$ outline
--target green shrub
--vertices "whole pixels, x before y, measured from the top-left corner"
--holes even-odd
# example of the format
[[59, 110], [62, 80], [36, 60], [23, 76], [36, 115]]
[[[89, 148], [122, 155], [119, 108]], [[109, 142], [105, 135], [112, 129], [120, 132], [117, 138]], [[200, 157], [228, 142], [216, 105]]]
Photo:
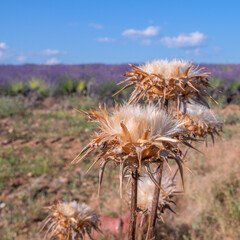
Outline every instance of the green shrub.
[[76, 90], [79, 94], [80, 93], [84, 91], [85, 87], [85, 82], [82, 80], [80, 80], [77, 85]]
[[15, 95], [22, 91], [24, 86], [23, 87], [23, 83], [19, 81], [20, 82], [16, 82], [12, 84], [11, 83], [10, 90], [13, 95]]
[[114, 94], [122, 88], [114, 83], [116, 82], [106, 82], [97, 87], [99, 88], [97, 90], [97, 95], [99, 96], [100, 100], [105, 102], [112, 101], [112, 99], [113, 99], [118, 102], [119, 101], [120, 101], [123, 95], [124, 94], [118, 94], [113, 98], [112, 97], [113, 93]]
[[45, 84], [43, 80], [35, 78], [32, 78], [29, 82], [28, 80], [27, 87], [31, 90], [33, 90], [37, 92], [43, 96], [45, 97], [49, 95], [50, 93], [50, 86]]
[[235, 81], [231, 83], [230, 88], [232, 91], [236, 91], [236, 90], [240, 89], [240, 81]]
[[74, 89], [73, 80], [67, 80], [65, 81], [64, 81], [61, 83], [60, 88], [63, 94], [67, 94], [73, 92]]
[[32, 90], [36, 90], [41, 86], [42, 82], [41, 80], [36, 78], [32, 78], [28, 83], [29, 84], [27, 84], [30, 89]]
[[90, 88], [92, 83], [85, 83], [87, 82], [81, 79], [61, 79], [60, 82], [60, 84], [56, 90], [55, 94], [67, 95], [73, 93], [78, 93], [86, 95], [89, 95], [90, 91]]

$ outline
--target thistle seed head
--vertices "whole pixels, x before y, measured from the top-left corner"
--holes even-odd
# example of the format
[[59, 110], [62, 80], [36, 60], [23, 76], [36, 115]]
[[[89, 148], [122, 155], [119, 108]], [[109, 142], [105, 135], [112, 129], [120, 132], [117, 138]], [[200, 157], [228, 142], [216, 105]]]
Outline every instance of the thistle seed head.
[[125, 105], [115, 108], [112, 114], [108, 114], [106, 108], [103, 110], [100, 106], [100, 112], [92, 111], [86, 114], [90, 120], [94, 121], [99, 123], [99, 130], [88, 145], [84, 148], [80, 154], [85, 153], [80, 160], [94, 150], [99, 149], [100, 153], [90, 168], [98, 162], [100, 162], [100, 183], [101, 185], [103, 171], [107, 163], [111, 161], [117, 164], [120, 164], [120, 182], [122, 182], [123, 177], [127, 171], [132, 168], [140, 168], [144, 166], [148, 173], [151, 174], [148, 164], [154, 162], [167, 161], [168, 158], [173, 158], [181, 164], [181, 151], [179, 148], [179, 143], [185, 143], [184, 135], [186, 134], [187, 130], [182, 128], [183, 122], [182, 120], [177, 120], [172, 116], [152, 105], [143, 106], [138, 104], [134, 105], [125, 104]]
[[[137, 193], [138, 193], [137, 200], [137, 206], [140, 211], [144, 213], [149, 214], [151, 210], [153, 198], [154, 193], [155, 185], [149, 177], [149, 176], [145, 175], [145, 176], [139, 178], [138, 184], [138, 188]], [[158, 214], [162, 213], [167, 207], [168, 209], [173, 202], [172, 200], [171, 200], [174, 195], [174, 193], [176, 190], [176, 185], [175, 181], [170, 178], [167, 174], [166, 171], [163, 171], [163, 175], [161, 181], [161, 188], [164, 190], [160, 190], [159, 200], [158, 207]]]
[[184, 126], [186, 129], [190, 130], [189, 132], [199, 137], [206, 137], [209, 133], [213, 138], [213, 134], [218, 134], [221, 130], [222, 132], [223, 123], [217, 120], [217, 118], [211, 110], [204, 106], [192, 102], [191, 104], [187, 104], [186, 107], [186, 115], [182, 114], [185, 123]]
[[182, 60], [178, 60], [174, 59], [173, 61], [163, 60], [157, 60], [150, 62], [148, 62], [144, 64], [139, 66], [140, 69], [149, 74], [157, 74], [162, 75], [163, 79], [180, 78], [183, 76], [190, 78], [194, 77], [199, 76], [203, 77], [207, 75], [206, 73], [200, 73], [202, 72], [198, 68], [193, 66], [190, 62]]
[[146, 63], [137, 67], [131, 64], [132, 70], [124, 75], [128, 78], [120, 83], [127, 82], [128, 84], [122, 88], [119, 92], [129, 87], [134, 86], [135, 88], [130, 97], [129, 103], [137, 103], [141, 99], [146, 97], [149, 102], [153, 102], [155, 101], [162, 105], [166, 102], [171, 102], [176, 103], [176, 109], [180, 110], [179, 109], [181, 104], [188, 103], [191, 99], [196, 98], [204, 105], [207, 104], [202, 97], [202, 95], [208, 95], [206, 89], [211, 86], [207, 78], [209, 73], [203, 72], [201, 71], [205, 68], [198, 69], [198, 67], [189, 62], [181, 60], [174, 60], [170, 62], [166, 60], [160, 60]]
[[48, 237], [50, 239], [65, 239], [69, 240], [74, 239], [84, 239], [84, 235], [87, 233], [91, 238], [91, 233], [92, 229], [97, 230], [95, 231], [100, 231], [99, 226], [100, 221], [96, 213], [89, 208], [86, 204], [79, 204], [75, 201], [69, 203], [65, 202], [54, 204], [48, 208], [51, 212], [49, 216], [44, 220], [42, 231], [45, 227], [47, 230], [44, 238]]
[[[102, 133], [114, 138], [117, 137], [120, 143], [121, 142], [136, 144], [142, 143], [142, 138], [145, 134], [145, 141], [151, 142], [160, 137], [169, 137], [171, 138], [179, 135], [180, 134], [184, 134], [184, 131], [181, 126], [184, 123], [180, 120], [174, 120], [173, 117], [162, 110], [158, 110], [154, 105], [149, 105], [145, 106], [139, 105], [124, 105], [114, 110], [113, 114], [109, 116], [108, 120], [106, 122], [100, 120]], [[129, 135], [126, 136], [125, 132], [123, 128], [123, 124], [124, 124]]]

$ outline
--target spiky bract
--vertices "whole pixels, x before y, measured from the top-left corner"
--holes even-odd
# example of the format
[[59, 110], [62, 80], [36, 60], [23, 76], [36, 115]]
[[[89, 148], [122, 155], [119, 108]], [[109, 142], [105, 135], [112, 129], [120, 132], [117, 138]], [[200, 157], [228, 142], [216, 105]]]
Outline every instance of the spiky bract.
[[129, 168], [139, 168], [143, 165], [154, 182], [156, 183], [153, 178], [149, 167], [149, 163], [158, 162], [171, 158], [176, 160], [182, 174], [181, 163], [181, 152], [179, 148], [179, 143], [183, 142], [184, 144], [187, 139], [183, 138], [187, 130], [182, 128], [183, 123], [182, 120], [175, 120], [172, 116], [152, 105], [141, 106], [140, 104], [134, 105], [125, 104], [125, 105], [115, 108], [112, 114], [108, 115], [106, 108], [104, 110], [100, 107], [100, 113], [93, 110], [89, 113], [85, 113], [91, 121], [92, 120], [97, 121], [100, 125], [99, 132], [95, 134], [93, 140], [84, 148], [80, 154], [85, 153], [82, 158], [96, 149], [102, 150], [101, 152], [97, 157], [92, 166], [99, 162], [100, 162], [100, 175], [99, 182], [101, 186], [102, 177], [105, 166], [107, 162], [112, 161], [117, 164], [120, 164], [120, 184], [121, 186], [123, 177]]
[[219, 134], [219, 132], [223, 130], [222, 129], [223, 123], [217, 120], [216, 116], [213, 113], [213, 112], [206, 107], [192, 102], [191, 104], [187, 104], [186, 107], [186, 113], [184, 114], [180, 114], [179, 118], [180, 117], [183, 116], [185, 122], [183, 126], [187, 129], [191, 131], [188, 132], [199, 137], [207, 137], [207, 135], [211, 135], [214, 140], [214, 135], [212, 134]]
[[[138, 185], [138, 189], [137, 204], [138, 210], [144, 214], [149, 214], [151, 210], [155, 186], [149, 177], [149, 176], [145, 175], [145, 176], [139, 178]], [[176, 184], [174, 180], [168, 176], [166, 171], [163, 171], [163, 175], [161, 181], [161, 186], [162, 190], [160, 192], [158, 206], [158, 215], [160, 215], [166, 208], [171, 210], [172, 211], [173, 211], [170, 206], [174, 202], [171, 200], [175, 193], [176, 189]]]
[[54, 204], [48, 208], [52, 213], [44, 220], [44, 224], [42, 229], [47, 228], [47, 231], [44, 238], [53, 239], [60, 239], [69, 240], [84, 239], [85, 233], [87, 233], [92, 240], [91, 233], [92, 228], [97, 231], [101, 231], [98, 226], [100, 221], [98, 217], [95, 212], [90, 209], [85, 203], [80, 205], [75, 201], [69, 203], [65, 202]]
[[172, 102], [176, 104], [177, 109], [179, 109], [181, 104], [186, 105], [184, 104], [188, 102], [192, 99], [196, 99], [202, 104], [208, 106], [202, 95], [209, 95], [206, 90], [207, 88], [211, 87], [207, 78], [208, 77], [208, 73], [201, 72], [204, 68], [199, 69], [191, 63], [186, 61], [180, 60], [174, 60], [170, 62], [166, 60], [158, 60], [150, 63], [146, 63], [138, 67], [131, 65], [133, 69], [125, 74], [128, 78], [120, 83], [127, 82], [129, 83], [122, 88], [119, 92], [131, 86], [136, 86], [130, 97], [129, 103], [137, 103], [141, 98], [147, 97], [148, 101], [151, 102], [156, 101], [162, 104], [164, 104], [167, 99], [167, 102]]

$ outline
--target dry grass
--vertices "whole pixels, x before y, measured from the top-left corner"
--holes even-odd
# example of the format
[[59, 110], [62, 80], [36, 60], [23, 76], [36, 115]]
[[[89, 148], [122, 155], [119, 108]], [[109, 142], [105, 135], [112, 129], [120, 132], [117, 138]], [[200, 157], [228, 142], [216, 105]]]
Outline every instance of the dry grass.
[[[239, 146], [240, 142], [240, 134], [236, 135], [230, 139], [219, 139], [214, 146], [207, 147], [203, 146], [200, 148], [204, 154], [200, 154], [195, 152], [189, 152], [189, 158], [188, 165], [192, 171], [192, 174], [188, 172], [185, 177], [186, 189], [184, 196], [177, 200], [177, 215], [169, 217], [166, 222], [172, 227], [176, 226], [177, 232], [181, 227], [188, 226], [185, 230], [185, 235], [186, 239], [240, 239], [240, 233], [239, 227], [240, 219], [240, 178], [239, 174], [240, 170], [240, 150]], [[236, 130], [239, 129], [239, 126], [235, 126]]]

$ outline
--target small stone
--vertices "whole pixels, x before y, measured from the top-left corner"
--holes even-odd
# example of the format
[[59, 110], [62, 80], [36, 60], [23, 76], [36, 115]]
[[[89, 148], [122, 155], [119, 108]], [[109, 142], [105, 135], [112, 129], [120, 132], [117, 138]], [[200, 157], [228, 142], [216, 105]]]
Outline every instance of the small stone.
[[7, 204], [3, 202], [1, 203], [0, 204], [0, 209], [3, 209], [6, 205]]

